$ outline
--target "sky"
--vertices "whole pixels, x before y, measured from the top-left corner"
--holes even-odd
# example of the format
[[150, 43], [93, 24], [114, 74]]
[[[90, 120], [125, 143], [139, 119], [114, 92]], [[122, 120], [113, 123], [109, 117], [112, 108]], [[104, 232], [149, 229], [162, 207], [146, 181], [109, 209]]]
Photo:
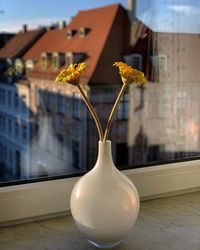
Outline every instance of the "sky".
[[193, 33], [200, 34], [200, 0], [138, 0], [137, 11], [137, 17], [154, 31], [169, 32], [189, 33]]
[[[74, 1], [66, 0], [0, 0], [0, 31], [16, 32], [20, 30], [23, 24], [27, 24], [30, 29], [38, 27], [40, 25], [49, 25], [58, 21], [63, 20], [69, 21], [72, 16], [76, 15], [79, 10], [89, 9], [112, 4], [121, 3], [126, 9], [128, 0], [72, 0]], [[154, 31], [167, 32], [195, 33], [200, 34], [200, 0], [136, 0], [136, 17], [139, 19]]]
[[[117, 3], [121, 3], [125, 8], [127, 5], [127, 0], [72, 0], [74, 1], [66, 0], [0, 0], [0, 32], [5, 31], [15, 32], [20, 30], [23, 24], [28, 24], [29, 28], [35, 28], [39, 25], [48, 25], [54, 22], [61, 20], [69, 20], [72, 16], [76, 15], [79, 10], [89, 9], [98, 7]], [[4, 12], [2, 15], [2, 11]]]

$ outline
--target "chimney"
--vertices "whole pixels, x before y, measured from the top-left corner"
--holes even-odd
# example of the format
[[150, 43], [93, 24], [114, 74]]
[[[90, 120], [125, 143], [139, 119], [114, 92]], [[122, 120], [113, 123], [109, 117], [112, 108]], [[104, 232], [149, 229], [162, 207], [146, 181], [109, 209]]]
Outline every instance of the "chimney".
[[64, 20], [60, 20], [62, 21], [59, 21], [58, 25], [59, 29], [62, 29], [66, 27], [66, 21]]
[[136, 1], [138, 0], [128, 0], [128, 13], [129, 19], [131, 23], [133, 22], [136, 16]]
[[27, 32], [28, 25], [26, 24], [25, 23], [22, 27], [22, 32], [25, 33]]

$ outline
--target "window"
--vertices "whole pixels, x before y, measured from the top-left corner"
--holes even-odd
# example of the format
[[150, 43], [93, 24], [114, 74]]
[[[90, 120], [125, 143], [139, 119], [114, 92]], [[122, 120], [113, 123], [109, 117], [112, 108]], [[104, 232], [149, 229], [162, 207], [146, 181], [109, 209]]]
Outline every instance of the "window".
[[80, 119], [81, 117], [81, 104], [80, 95], [75, 93], [73, 95], [73, 101], [72, 110], [72, 114], [73, 118]]
[[24, 125], [22, 127], [22, 137], [25, 142], [27, 139], [27, 127], [28, 126]]
[[86, 57], [86, 54], [84, 53], [74, 53], [68, 52], [67, 54], [66, 52], [65, 60], [65, 64], [68, 65], [73, 64], [77, 64], [83, 62]]
[[17, 93], [14, 93], [14, 105], [15, 109], [18, 109], [19, 107], [19, 97]]
[[79, 142], [75, 140], [72, 140], [72, 154], [73, 160], [72, 164], [75, 169], [79, 169], [80, 165], [78, 164], [80, 164], [79, 160], [80, 162], [79, 156], [80, 158], [79, 151]]
[[167, 69], [167, 59], [166, 55], [158, 55], [158, 65], [159, 71], [166, 71]]
[[16, 73], [17, 75], [21, 75], [23, 73], [24, 67], [23, 63], [21, 59], [16, 59], [15, 62], [15, 67]]
[[7, 97], [8, 102], [8, 106], [12, 106], [12, 92], [10, 91], [6, 92], [8, 93], [8, 99]]
[[58, 146], [58, 157], [62, 159], [64, 159], [64, 136], [62, 134], [58, 134], [58, 143], [59, 141]]
[[70, 39], [75, 35], [76, 31], [77, 30], [71, 30], [71, 29], [67, 31], [67, 36], [66, 34], [67, 39]]
[[9, 150], [9, 163], [12, 164], [13, 162], [13, 154], [12, 150]]
[[47, 93], [47, 102], [46, 107], [48, 111], [52, 111], [53, 107], [53, 104], [52, 106], [53, 102], [53, 97], [52, 93], [48, 92]]
[[19, 137], [19, 125], [17, 121], [15, 124], [15, 136], [18, 137]]
[[21, 98], [21, 102], [22, 110], [25, 111], [26, 111], [27, 107], [27, 102], [26, 104], [27, 99], [26, 95], [22, 95]]
[[8, 130], [9, 134], [12, 134], [12, 121], [10, 117], [8, 120]]
[[65, 60], [65, 64], [69, 66], [69, 65], [73, 63], [73, 53], [66, 53]]
[[89, 28], [81, 27], [79, 30], [79, 37], [83, 38], [84, 36], [85, 38], [86, 34], [91, 30]]
[[59, 67], [59, 57], [58, 53], [54, 53], [52, 57], [52, 65], [55, 70], [57, 70]]
[[142, 71], [142, 56], [139, 54], [132, 54], [124, 56], [124, 59], [127, 64], [138, 70]]
[[39, 107], [42, 105], [42, 99], [43, 101], [42, 96], [42, 90], [41, 89], [37, 89], [35, 90], [36, 100], [36, 106]]
[[116, 119], [119, 120], [124, 120], [128, 119], [129, 103], [129, 94], [127, 93], [125, 93], [122, 98], [119, 104], [116, 115]]
[[153, 64], [155, 69], [155, 71], [163, 72], [167, 71], [167, 56], [165, 55], [160, 55], [162, 54], [150, 57], [152, 58], [152, 60]]
[[58, 96], [58, 113], [64, 114], [65, 113], [65, 109], [63, 108], [65, 108], [64, 101], [64, 96], [60, 94]]
[[[41, 156], [55, 163], [51, 170], [46, 163], [46, 170], [50, 178], [82, 172], [92, 168], [96, 160], [98, 135], [94, 122], [75, 86], [68, 84], [53, 84], [56, 74], [69, 64], [84, 62], [88, 63], [88, 69], [81, 74], [80, 82], [101, 120], [104, 128], [117, 93], [121, 86], [120, 76], [117, 69], [112, 67], [112, 62], [122, 61], [143, 72], [148, 79], [148, 88], [142, 89], [132, 83], [120, 101], [111, 129], [110, 139], [113, 144], [113, 158], [117, 165], [123, 169], [127, 169], [167, 163], [190, 159], [194, 160], [200, 157], [200, 77], [199, 72], [200, 58], [198, 54], [200, 50], [200, 35], [196, 13], [178, 13], [175, 3], [168, 4], [162, 1], [162, 7], [159, 1], [139, 1], [133, 1], [137, 6], [136, 15], [140, 21], [131, 23], [134, 17], [134, 8], [128, 12], [125, 5], [122, 12], [110, 12], [110, 7], [100, 8], [90, 9], [84, 1], [85, 8], [74, 11], [75, 17], [70, 19], [67, 25], [61, 24], [62, 28], [55, 25], [47, 27], [44, 34], [27, 30], [26, 34], [18, 33], [15, 26], [7, 28], [16, 32], [15, 38], [30, 37], [19, 46], [13, 41], [13, 46], [6, 51], [14, 52], [1, 61], [0, 88], [0, 143], [7, 148], [7, 162], [4, 158], [5, 170], [9, 172], [10, 180], [18, 181], [23, 178], [29, 181], [34, 176], [31, 171], [37, 166], [33, 151], [40, 147]], [[98, 22], [99, 11], [105, 11], [110, 18]], [[42, 2], [33, 1], [38, 10], [38, 15], [42, 16], [43, 8], [39, 8]], [[25, 167], [21, 165], [24, 155], [28, 155]], [[15, 12], [24, 15], [17, 5], [10, 8], [15, 8]], [[187, 5], [193, 10], [195, 6], [193, 2], [188, 0]], [[51, 150], [41, 149], [41, 141]], [[12, 69], [11, 81], [9, 82], [9, 69]], [[7, 179], [0, 176], [0, 182], [7, 181]], [[12, 163], [8, 158], [12, 150]], [[115, 17], [118, 22], [111, 22]], [[73, 2], [67, 1], [70, 7]], [[48, 151], [54, 152], [53, 157]], [[182, 5], [185, 0], [179, 0]], [[67, 8], [61, 4], [60, 8]], [[166, 22], [157, 22], [164, 19]], [[103, 21], [107, 25], [101, 25]]]
[[6, 130], [6, 117], [4, 115], [2, 118], [2, 127], [5, 132]]
[[5, 89], [0, 89], [1, 93], [0, 91], [1, 95], [1, 99], [0, 97], [1, 101], [1, 104], [5, 104], [6, 96], [6, 94]]
[[51, 63], [52, 57], [51, 53], [43, 53], [41, 54], [40, 65], [41, 69], [45, 70], [50, 66], [52, 62]]
[[33, 70], [34, 68], [34, 62], [31, 60], [27, 60], [25, 64], [26, 68], [26, 69], [28, 72]]

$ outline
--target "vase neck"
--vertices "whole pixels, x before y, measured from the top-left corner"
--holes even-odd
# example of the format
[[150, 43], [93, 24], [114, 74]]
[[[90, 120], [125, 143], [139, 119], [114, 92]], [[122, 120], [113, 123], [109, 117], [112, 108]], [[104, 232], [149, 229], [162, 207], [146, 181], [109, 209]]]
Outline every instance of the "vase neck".
[[97, 164], [98, 165], [106, 166], [107, 164], [114, 165], [112, 155], [111, 145], [111, 141], [107, 140], [108, 141], [104, 142], [99, 141], [98, 147], [98, 151]]

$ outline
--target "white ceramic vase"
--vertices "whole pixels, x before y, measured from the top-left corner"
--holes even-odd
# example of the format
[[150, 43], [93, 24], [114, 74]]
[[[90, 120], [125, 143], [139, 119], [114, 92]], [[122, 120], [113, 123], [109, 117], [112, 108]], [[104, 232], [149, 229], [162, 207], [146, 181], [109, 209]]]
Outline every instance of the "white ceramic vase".
[[123, 238], [130, 230], [133, 226], [137, 218], [139, 210], [139, 198], [138, 193], [133, 183], [122, 173], [116, 168], [113, 162], [111, 150], [111, 141], [107, 141], [105, 142], [99, 142], [99, 149], [97, 161], [93, 169], [79, 179], [72, 192], [70, 202], [72, 215], [77, 226], [80, 231], [88, 240], [91, 243], [97, 247], [102, 248], [110, 248], [115, 246], [120, 243]]

